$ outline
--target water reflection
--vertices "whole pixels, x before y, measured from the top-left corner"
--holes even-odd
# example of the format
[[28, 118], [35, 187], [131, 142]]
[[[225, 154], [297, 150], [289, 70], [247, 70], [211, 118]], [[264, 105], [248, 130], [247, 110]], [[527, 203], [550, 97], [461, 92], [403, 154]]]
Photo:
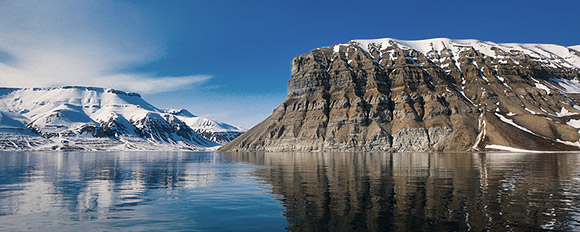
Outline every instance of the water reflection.
[[147, 186], [154, 186], [166, 188], [174, 187], [177, 178], [184, 175], [183, 170], [173, 168], [153, 169], [148, 172], [143, 172], [143, 166], [158, 163], [161, 156], [168, 165], [183, 162], [183, 158], [176, 154], [172, 157], [143, 154], [120, 153], [115, 157], [107, 157], [111, 154], [80, 155], [65, 153], [46, 153], [41, 155], [33, 153], [23, 153], [15, 155], [7, 156], [0, 156], [2, 184], [2, 192], [19, 192], [10, 196], [0, 198], [0, 215], [19, 214], [26, 214], [52, 210], [65, 206], [71, 210], [88, 211], [95, 209], [103, 210], [116, 205], [131, 204], [145, 200], [137, 197], [143, 193]]
[[442, 154], [408, 153], [399, 154], [373, 153], [204, 153], [179, 152], [73, 153], [0, 153], [0, 231], [29, 230], [105, 231], [120, 230], [155, 231], [169, 230], [178, 231], [277, 231], [287, 229], [291, 231], [379, 231], [459, 230], [526, 231], [542, 229], [565, 230], [580, 230], [580, 154]]
[[282, 230], [288, 223], [282, 215], [283, 208], [271, 193], [271, 188], [254, 175], [254, 170], [264, 168], [247, 164], [236, 163], [219, 153], [163, 152], [68, 153], [0, 153], [0, 231], [32, 230], [41, 231], [61, 230], [72, 231], [134, 230], [141, 231], [183, 230], [220, 231], [239, 231]]
[[298, 153], [259, 154], [255, 153], [232, 153], [227, 155], [237, 160], [254, 164], [272, 166], [272, 168], [256, 170], [256, 174], [273, 185], [273, 193], [282, 195], [290, 231], [372, 231], [379, 230], [416, 231], [435, 230], [440, 231], [459, 230], [526, 231], [542, 229], [569, 230], [580, 230], [580, 154], [428, 154], [422, 153], [384, 154], [344, 153], [338, 154]]

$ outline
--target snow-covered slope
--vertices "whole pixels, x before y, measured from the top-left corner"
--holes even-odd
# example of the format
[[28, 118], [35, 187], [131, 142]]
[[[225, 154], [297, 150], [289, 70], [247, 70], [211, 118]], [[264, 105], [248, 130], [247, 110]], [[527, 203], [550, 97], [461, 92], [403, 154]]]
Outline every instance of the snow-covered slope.
[[[429, 54], [440, 54], [445, 51], [450, 51], [456, 63], [462, 51], [473, 49], [489, 57], [495, 58], [500, 63], [506, 63], [510, 59], [510, 55], [517, 54], [526, 55], [548, 67], [555, 68], [580, 68], [580, 45], [568, 47], [550, 44], [529, 44], [507, 43], [496, 43], [488, 41], [482, 41], [470, 39], [466, 40], [454, 40], [446, 38], [439, 38], [413, 41], [405, 40], [399, 40], [388, 38], [383, 39], [367, 40], [354, 40], [350, 42], [358, 45], [367, 52], [374, 48], [378, 50], [396, 45], [416, 50], [433, 59]], [[442, 56], [438, 56], [433, 60], [438, 60]]]
[[[0, 142], [0, 148], [9, 149], [77, 149], [100, 150], [135, 149], [156, 150], [191, 149], [198, 150], [218, 147], [229, 140], [212, 140], [213, 137], [200, 135], [196, 130], [202, 130], [208, 134], [213, 132], [222, 133], [230, 128], [236, 128], [230, 132], [243, 132], [240, 128], [225, 124], [225, 128], [218, 128], [214, 131], [210, 129], [199, 127], [189, 121], [201, 120], [214, 121], [189, 114], [177, 115], [159, 109], [142, 99], [139, 94], [101, 88], [85, 87], [60, 87], [56, 88], [0, 88], [0, 130], [4, 142]], [[28, 145], [19, 145], [22, 139], [9, 140], [11, 135], [27, 136], [41, 143]]]
[[193, 115], [189, 111], [182, 109], [180, 110], [170, 109], [165, 111], [173, 115], [174, 115], [205, 138], [209, 140], [220, 144], [224, 144], [234, 139], [238, 136], [245, 132], [245, 129], [214, 120], [206, 118]]

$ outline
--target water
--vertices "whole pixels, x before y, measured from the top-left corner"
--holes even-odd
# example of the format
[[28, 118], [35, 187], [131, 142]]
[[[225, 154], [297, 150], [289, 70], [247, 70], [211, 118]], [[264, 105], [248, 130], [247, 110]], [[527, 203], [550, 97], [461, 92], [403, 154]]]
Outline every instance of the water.
[[489, 230], [493, 231], [580, 230], [580, 154], [547, 154], [467, 153], [445, 154], [409, 153], [396, 154], [380, 153], [219, 153], [188, 152], [54, 153], [20, 153], [2, 152], [0, 156], [0, 231], [208, 231], [412, 231]]
[[177, 230], [198, 231], [262, 231], [283, 230], [287, 225], [287, 221], [282, 215], [284, 208], [277, 200], [278, 196], [272, 194], [271, 186], [252, 173], [268, 167], [236, 162], [218, 153], [151, 152], [147, 153], [135, 153], [0, 153], [0, 231], [32, 230], [37, 231], [159, 231]]

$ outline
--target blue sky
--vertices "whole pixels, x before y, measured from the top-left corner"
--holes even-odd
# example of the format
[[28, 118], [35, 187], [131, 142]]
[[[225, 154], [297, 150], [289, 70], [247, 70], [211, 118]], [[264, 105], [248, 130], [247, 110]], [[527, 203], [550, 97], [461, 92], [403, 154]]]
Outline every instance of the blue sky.
[[290, 72], [290, 62], [294, 56], [306, 53], [315, 48], [348, 42], [353, 39], [392, 38], [410, 40], [444, 37], [455, 39], [476, 39], [495, 42], [548, 43], [570, 46], [580, 44], [580, 1], [332, 1], [264, 1], [242, 0], [222, 1], [218, 0], [168, 1], [4, 1], [0, 2], [0, 76], [0, 86], [25, 87], [69, 85], [91, 85], [140, 92], [146, 100], [159, 107], [188, 109], [193, 113], [249, 128], [263, 119], [284, 99]]

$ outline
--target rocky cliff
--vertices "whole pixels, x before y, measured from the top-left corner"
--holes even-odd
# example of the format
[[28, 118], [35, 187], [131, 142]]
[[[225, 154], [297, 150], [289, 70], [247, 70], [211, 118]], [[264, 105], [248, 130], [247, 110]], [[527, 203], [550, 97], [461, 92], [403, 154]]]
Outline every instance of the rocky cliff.
[[556, 150], [579, 150], [580, 108], [577, 104], [580, 99], [580, 48], [555, 45], [529, 44], [499, 44], [474, 40], [433, 39], [418, 41], [403, 41], [392, 39], [375, 40], [356, 40], [346, 43], [317, 49], [293, 59], [291, 77], [288, 83], [288, 96], [272, 115], [244, 134], [220, 149], [234, 151], [426, 151], [533, 150], [537, 151]]

